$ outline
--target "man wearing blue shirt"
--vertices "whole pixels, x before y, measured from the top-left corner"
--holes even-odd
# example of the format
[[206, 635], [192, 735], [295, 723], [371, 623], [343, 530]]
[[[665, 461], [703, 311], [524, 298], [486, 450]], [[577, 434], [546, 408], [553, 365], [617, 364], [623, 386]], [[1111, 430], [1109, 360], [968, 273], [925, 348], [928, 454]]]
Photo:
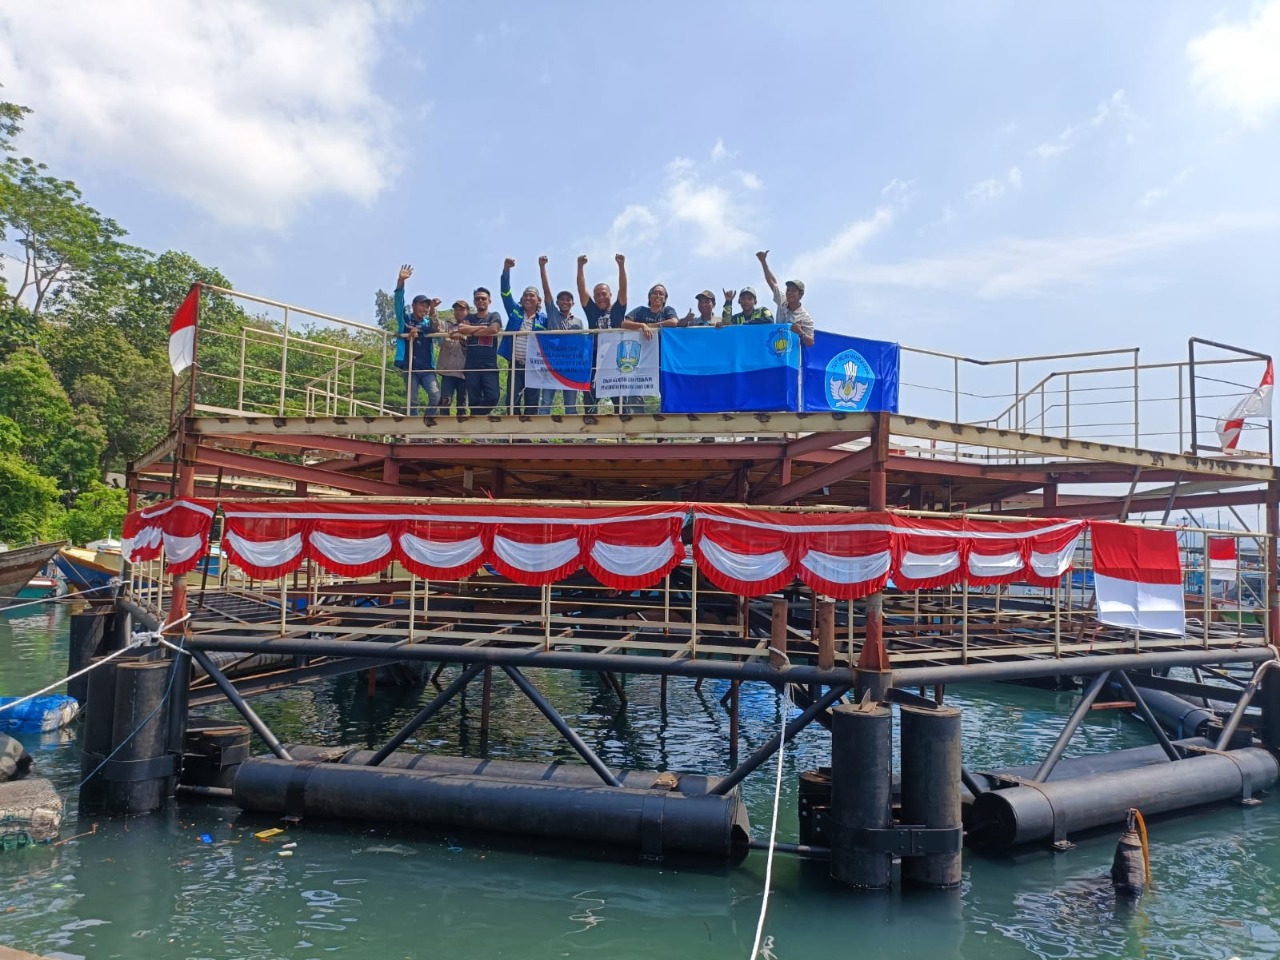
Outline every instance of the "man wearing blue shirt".
[[[410, 310], [405, 309], [404, 283], [413, 273], [413, 268], [407, 263], [400, 268], [394, 294], [394, 310], [398, 320], [398, 332], [396, 344], [395, 366], [403, 372], [406, 383], [408, 416], [415, 417], [422, 415], [432, 417], [436, 415], [439, 402], [439, 386], [434, 370], [433, 345], [430, 335], [437, 332], [435, 312], [440, 301], [430, 299], [424, 295], [414, 296]], [[418, 405], [419, 390], [427, 392], [428, 406], [424, 409]]]
[[[679, 322], [675, 309], [667, 304], [668, 295], [665, 286], [658, 284], [650, 288], [647, 305], [638, 307], [626, 315], [622, 323], [622, 329], [642, 330], [646, 340], [652, 340], [659, 329], [663, 327], [677, 326]], [[621, 412], [625, 414], [644, 413], [644, 398], [637, 396], [623, 397]]]

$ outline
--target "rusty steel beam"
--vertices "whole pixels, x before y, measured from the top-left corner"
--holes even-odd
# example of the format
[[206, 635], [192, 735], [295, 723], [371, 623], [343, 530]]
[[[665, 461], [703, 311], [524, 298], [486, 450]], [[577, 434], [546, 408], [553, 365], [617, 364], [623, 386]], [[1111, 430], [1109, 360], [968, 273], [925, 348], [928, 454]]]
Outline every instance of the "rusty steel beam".
[[510, 461], [559, 463], [564, 462], [639, 460], [648, 461], [676, 460], [713, 461], [769, 460], [780, 458], [785, 447], [780, 443], [764, 441], [708, 444], [694, 443], [630, 444], [526, 443], [508, 444], [504, 443], [468, 444], [442, 441], [428, 444], [396, 444], [391, 447], [391, 456], [398, 461], [445, 461], [451, 464], [472, 461]]
[[415, 488], [373, 480], [309, 466], [229, 451], [200, 447], [197, 463], [222, 468], [231, 473], [287, 479], [300, 483], [323, 485], [336, 489], [376, 496], [414, 496], [417, 492]]
[[750, 502], [765, 505], [782, 505], [854, 475], [869, 470], [876, 461], [877, 450], [870, 447], [847, 454], [833, 463], [818, 468], [779, 487], [752, 498]]
[[792, 457], [798, 457], [813, 451], [828, 450], [841, 444], [867, 438], [869, 434], [864, 431], [846, 431], [815, 433], [789, 441], [785, 445], [785, 456]]
[[[391, 444], [359, 439], [354, 437], [322, 434], [318, 435], [297, 436], [289, 434], [273, 434], [270, 443], [297, 449], [334, 451], [378, 458], [385, 457]], [[218, 434], [220, 439], [251, 444], [262, 444], [265, 438], [260, 434]]]
[[[1000, 511], [1013, 515], [1033, 517], [1090, 518], [1117, 518], [1125, 504], [1123, 498], [1072, 503], [1060, 503], [1056, 506]], [[1266, 498], [1266, 489], [1193, 494], [1173, 498], [1172, 510], [1184, 509], [1190, 510], [1263, 504]], [[1155, 512], [1162, 512], [1169, 507], [1170, 499], [1167, 493], [1157, 497], [1135, 496], [1129, 503], [1129, 514]]]

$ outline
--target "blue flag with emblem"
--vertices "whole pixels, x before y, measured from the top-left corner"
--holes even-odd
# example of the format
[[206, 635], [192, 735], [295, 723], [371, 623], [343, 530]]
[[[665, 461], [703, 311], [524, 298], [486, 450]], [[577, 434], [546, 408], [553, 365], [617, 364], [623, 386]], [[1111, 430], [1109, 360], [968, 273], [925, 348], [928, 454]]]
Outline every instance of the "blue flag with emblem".
[[799, 378], [801, 355], [799, 339], [786, 325], [744, 325], [724, 327], [668, 328], [661, 332], [661, 391], [663, 412], [678, 413], [796, 410], [799, 399]]
[[900, 349], [898, 344], [837, 335], [823, 331], [816, 331], [814, 347], [805, 348], [803, 366], [802, 411], [807, 412], [835, 411], [840, 412], [898, 412]]

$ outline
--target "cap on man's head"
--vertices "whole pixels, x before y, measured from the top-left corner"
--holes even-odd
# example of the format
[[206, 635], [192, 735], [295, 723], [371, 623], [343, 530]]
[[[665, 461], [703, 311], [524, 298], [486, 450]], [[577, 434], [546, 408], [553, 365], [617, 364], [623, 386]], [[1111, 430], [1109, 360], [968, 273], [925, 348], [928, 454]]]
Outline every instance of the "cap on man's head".
[[715, 301], [715, 296], [713, 292], [707, 289], [705, 289], [696, 295], [696, 299], [705, 299]]
[[740, 290], [739, 296], [748, 295], [758, 300], [757, 292], [752, 287], [748, 286]]
[[470, 312], [472, 308], [471, 304], [465, 300], [457, 300], [451, 306], [456, 310], [460, 308]]
[[414, 297], [411, 304], [415, 305], [419, 303], [428, 303], [430, 302], [428, 297], [420, 294]]
[[802, 281], [796, 280], [787, 280], [784, 286], [796, 288], [801, 294], [805, 294], [805, 285]]

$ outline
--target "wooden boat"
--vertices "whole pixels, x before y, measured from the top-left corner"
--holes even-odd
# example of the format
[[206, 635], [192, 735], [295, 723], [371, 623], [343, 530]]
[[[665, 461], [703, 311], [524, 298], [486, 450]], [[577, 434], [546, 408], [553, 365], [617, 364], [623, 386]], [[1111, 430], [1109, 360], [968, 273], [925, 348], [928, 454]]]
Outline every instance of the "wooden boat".
[[18, 601], [21, 591], [57, 552], [65, 545], [65, 541], [60, 542], [41, 543], [26, 547], [0, 551], [0, 607], [7, 606]]
[[62, 547], [52, 559], [72, 590], [97, 590], [108, 586], [114, 578], [120, 578], [122, 561], [119, 551], [113, 552], [74, 547]]

